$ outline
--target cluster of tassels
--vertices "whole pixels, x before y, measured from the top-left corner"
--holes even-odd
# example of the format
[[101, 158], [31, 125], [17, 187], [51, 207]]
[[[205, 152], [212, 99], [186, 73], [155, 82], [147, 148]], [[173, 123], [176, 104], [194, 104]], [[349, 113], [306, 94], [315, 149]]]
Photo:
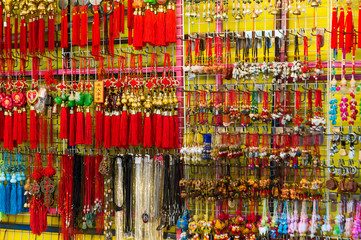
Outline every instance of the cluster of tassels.
[[2, 214], [6, 214], [15, 215], [22, 212], [26, 212], [27, 210], [24, 206], [26, 199], [24, 187], [26, 178], [24, 173], [25, 167], [23, 163], [23, 158], [21, 154], [15, 154], [15, 164], [11, 165], [11, 158], [12, 158], [10, 153], [4, 153], [4, 160], [1, 166], [0, 181], [0, 221]]
[[176, 23], [175, 4], [173, 1], [169, 1], [167, 5], [161, 5], [155, 6], [149, 3], [148, 2], [144, 9], [142, 5], [133, 4], [134, 8], [135, 6], [133, 21], [133, 27], [134, 31], [133, 36], [133, 45], [136, 49], [140, 49], [147, 44], [154, 46], [166, 46], [170, 43], [176, 43]]
[[[341, 49], [342, 51], [345, 47], [346, 53], [350, 53], [353, 46], [355, 34], [354, 31], [354, 25], [353, 20], [352, 9], [350, 8], [347, 9], [346, 18], [345, 15], [345, 11], [342, 6], [339, 10], [339, 16], [338, 14], [338, 10], [335, 6], [332, 10], [331, 31], [331, 48], [337, 50], [337, 48]], [[361, 48], [361, 34], [358, 34], [358, 47]], [[361, 25], [359, 24], [358, 28], [361, 30]], [[361, 9], [360, 7], [359, 13], [361, 13]], [[360, 22], [360, 17], [358, 21]]]

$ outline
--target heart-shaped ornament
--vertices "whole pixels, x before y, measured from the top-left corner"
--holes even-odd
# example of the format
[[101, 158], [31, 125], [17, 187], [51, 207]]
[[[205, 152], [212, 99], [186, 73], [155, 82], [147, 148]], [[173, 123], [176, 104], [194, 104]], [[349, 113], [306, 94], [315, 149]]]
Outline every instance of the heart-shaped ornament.
[[38, 97], [38, 92], [35, 90], [31, 90], [27, 91], [26, 95], [28, 103], [31, 105], [35, 103], [37, 101]]
[[22, 103], [24, 97], [23, 93], [19, 92], [16, 92], [12, 93], [12, 98], [15, 104], [20, 105], [18, 104]]

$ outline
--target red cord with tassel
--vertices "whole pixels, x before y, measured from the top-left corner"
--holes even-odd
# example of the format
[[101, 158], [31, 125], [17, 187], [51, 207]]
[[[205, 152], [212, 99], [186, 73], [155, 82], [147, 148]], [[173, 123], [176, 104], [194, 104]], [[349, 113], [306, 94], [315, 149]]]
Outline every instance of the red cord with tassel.
[[15, 15], [14, 20], [14, 48], [17, 52], [19, 46], [18, 45], [18, 19], [17, 15]]
[[120, 3], [120, 15], [119, 13], [120, 21], [120, 32], [124, 34], [125, 32], [125, 10], [124, 3], [122, 0]]
[[[95, 55], [99, 55], [100, 45], [100, 27], [99, 10], [99, 6], [93, 6], [94, 16], [94, 20], [92, 28], [92, 54]], [[99, 57], [95, 57], [96, 61], [98, 58]]]
[[92, 118], [89, 107], [86, 111], [85, 124], [85, 131], [84, 144], [87, 145], [91, 145], [92, 143]]
[[34, 108], [32, 107], [30, 107], [30, 120], [29, 137], [30, 145], [31, 149], [36, 149], [37, 147], [38, 142], [37, 137], [39, 133], [38, 134], [37, 119], [36, 112]]
[[165, 7], [162, 5], [161, 4], [158, 8], [157, 18], [156, 25], [156, 45], [159, 46], [166, 46], [165, 35], [166, 35], [165, 26]]
[[175, 130], [174, 127], [174, 117], [172, 111], [170, 111], [169, 122], [169, 147], [167, 148], [171, 149], [174, 148], [174, 133], [175, 135], [174, 130]]
[[174, 133], [173, 135], [174, 139], [173, 144], [173, 148], [179, 148], [179, 130], [180, 132], [179, 125], [178, 112], [175, 108], [173, 119], [174, 123]]
[[80, 6], [78, 4], [77, 6], [73, 6], [72, 15], [73, 16], [72, 23], [72, 44], [76, 46], [79, 46], [80, 44], [80, 17], [79, 10]]
[[96, 148], [98, 148], [102, 146], [104, 138], [103, 132], [104, 120], [104, 115], [102, 110], [101, 107], [98, 106], [96, 109], [95, 116], [95, 144]]
[[43, 114], [41, 114], [40, 123], [40, 133], [39, 134], [40, 138], [39, 136], [40, 143], [43, 143], [43, 137], [42, 139], [43, 133], [43, 121], [44, 123], [43, 118]]
[[134, 13], [133, 4], [133, 0], [128, 0], [127, 18], [128, 36], [128, 45], [132, 45], [133, 41], [133, 36], [132, 31], [134, 27]]
[[123, 106], [122, 113], [121, 112], [120, 129], [120, 135], [119, 133], [120, 143], [121, 147], [126, 148], [128, 148], [128, 116], [126, 106]]
[[67, 48], [68, 46], [68, 24], [67, 13], [68, 11], [69, 10], [65, 9], [61, 11], [61, 48]]
[[17, 133], [17, 144], [22, 144], [24, 138], [23, 134], [24, 134], [22, 130], [23, 128], [23, 120], [22, 113], [23, 109], [21, 107], [18, 112], [17, 124], [17, 128], [16, 129], [14, 128]]
[[359, 7], [358, 22], [358, 48], [361, 48], [361, 16], [360, 18], [361, 14], [361, 4]]
[[80, 46], [82, 47], [86, 47], [88, 42], [88, 15], [87, 13], [88, 9], [87, 5], [85, 5], [81, 7], [81, 30]]
[[75, 144], [84, 144], [84, 114], [80, 108], [80, 107], [77, 108], [76, 117], [76, 137]]
[[14, 146], [13, 143], [13, 118], [11, 112], [12, 111], [8, 111], [8, 113], [5, 117], [5, 125], [4, 148], [8, 149], [8, 150], [12, 151]]
[[[3, 36], [3, 24], [0, 24], [0, 54], [2, 54], [4, 49]], [[3, 6], [1, 2], [0, 4], [0, 13], [4, 12], [3, 11]], [[3, 17], [1, 13], [0, 16], [0, 23], [3, 23]]]
[[38, 52], [39, 44], [39, 40], [38, 42], [39, 38], [38, 34], [39, 32], [39, 21], [38, 17], [36, 17], [34, 18], [33, 27], [33, 54], [37, 53]]
[[0, 113], [0, 141], [3, 141], [4, 139], [4, 134], [5, 124], [5, 120], [4, 111], [1, 110]]
[[143, 17], [140, 9], [136, 9], [134, 12], [134, 30], [133, 45], [136, 50], [140, 50], [143, 46]]
[[146, 148], [150, 148], [152, 145], [152, 126], [151, 117], [149, 112], [146, 112], [144, 115], [144, 125], [143, 142], [143, 146]]
[[160, 111], [161, 110], [158, 110], [154, 117], [155, 117], [155, 124], [156, 124], [154, 129], [155, 137], [155, 146], [159, 148], [163, 147], [162, 146], [163, 129], [163, 117]]
[[44, 54], [45, 52], [45, 21], [43, 15], [39, 15], [39, 30], [38, 34], [39, 38], [39, 52], [40, 54]]
[[67, 134], [69, 133], [68, 126], [68, 110], [65, 106], [65, 103], [62, 103], [61, 107], [60, 120], [60, 131], [59, 138], [62, 139], [67, 139], [69, 135]]
[[[23, 16], [21, 16], [20, 36], [20, 55], [23, 56], [21, 57], [26, 56], [27, 52], [27, 31], [26, 18]], [[2, 28], [1, 26], [0, 29]], [[0, 37], [1, 38], [1, 35]]]
[[354, 33], [354, 26], [353, 22], [352, 9], [350, 8], [348, 8], [346, 18], [346, 25], [345, 27], [346, 31], [345, 36], [345, 47], [346, 53], [350, 53], [352, 49], [353, 45]]
[[109, 51], [113, 56], [114, 52], [114, 42], [116, 29], [115, 18], [115, 12], [113, 11], [110, 16], [109, 21]]
[[120, 147], [120, 135], [119, 137], [120, 129], [120, 114], [118, 110], [113, 114], [112, 119], [111, 127], [112, 125], [111, 138], [111, 146], [118, 147]]
[[23, 141], [27, 141], [28, 139], [28, 129], [27, 116], [27, 112], [25, 107], [24, 106], [22, 113], [22, 120], [23, 124], [22, 125], [22, 129]]
[[55, 18], [54, 13], [51, 13], [48, 17], [48, 50], [50, 51], [54, 51], [55, 49]]
[[162, 134], [161, 148], [165, 149], [169, 149], [170, 141], [169, 143], [170, 127], [170, 117], [168, 113], [168, 111], [165, 111], [162, 120], [163, 118], [162, 129], [163, 127]]
[[44, 149], [47, 149], [48, 137], [48, 122], [46, 116], [45, 116], [43, 120], [43, 143]]
[[131, 110], [130, 116], [129, 131], [129, 144], [132, 146], [137, 146], [139, 142], [138, 135], [138, 125], [139, 121], [137, 112], [135, 110]]
[[34, 30], [33, 32], [34, 26], [34, 18], [29, 18], [29, 41], [28, 52], [31, 54], [33, 54], [33, 38]]
[[153, 33], [151, 25], [155, 23], [152, 22], [151, 10], [150, 9], [150, 5], [148, 2], [145, 8], [144, 20], [144, 24], [143, 39], [144, 43], [151, 43], [151, 37]]
[[345, 22], [344, 17], [345, 19], [344, 14], [344, 10], [342, 7], [340, 10], [340, 14], [338, 23], [339, 35], [339, 48], [342, 49], [344, 48], [344, 31], [345, 28], [344, 24], [345, 26], [344, 20]]
[[166, 36], [166, 43], [175, 43], [176, 41], [176, 22], [175, 5], [174, 6], [173, 2], [169, 2], [167, 6], [167, 10], [165, 22], [165, 29], [167, 29]]
[[104, 148], [110, 148], [111, 146], [111, 121], [112, 117], [111, 117], [109, 112], [107, 110], [104, 115]]
[[76, 135], [75, 137], [76, 125], [76, 119], [75, 119], [76, 117], [74, 111], [74, 109], [70, 109], [69, 120], [70, 118], [69, 123], [69, 146], [75, 146], [75, 139]]
[[338, 29], [337, 16], [337, 9], [335, 6], [332, 11], [332, 20], [331, 37], [331, 49], [337, 49], [337, 39], [338, 35], [337, 33]]
[[12, 33], [11, 22], [11, 18], [10, 14], [7, 14], [7, 19], [5, 24], [6, 24], [5, 41], [5, 48], [6, 56], [9, 58], [11, 58], [12, 40]]
[[113, 24], [114, 38], [119, 38], [120, 36], [120, 2], [114, 1], [114, 7]]
[[19, 126], [18, 125], [18, 118], [19, 116], [17, 107], [15, 107], [13, 113], [13, 123], [12, 125], [13, 129], [12, 140], [16, 143], [18, 143], [18, 131], [17, 131]]

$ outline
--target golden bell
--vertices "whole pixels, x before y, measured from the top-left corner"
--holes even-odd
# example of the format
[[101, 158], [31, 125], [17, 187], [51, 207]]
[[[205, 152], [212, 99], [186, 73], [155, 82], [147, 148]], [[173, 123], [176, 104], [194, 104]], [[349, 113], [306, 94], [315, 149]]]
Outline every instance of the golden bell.
[[297, 7], [293, 12], [294, 15], [300, 15], [301, 13], [301, 12]]
[[38, 10], [43, 13], [45, 10], [46, 9], [45, 4], [46, 3], [42, 2], [38, 5]]
[[213, 22], [213, 18], [210, 16], [209, 16], [204, 20], [209, 23], [212, 22]]
[[318, 7], [319, 5], [318, 1], [316, 0], [312, 0], [311, 5], [311, 7]]
[[53, 13], [55, 9], [54, 4], [49, 4], [47, 8], [47, 10], [49, 13]]
[[279, 10], [277, 8], [273, 8], [275, 9], [272, 9], [270, 13], [273, 15], [275, 15], [279, 14]]
[[239, 14], [238, 13], [235, 17], [235, 20], [241, 20], [242, 18], [243, 17]]
[[34, 5], [36, 4], [30, 4], [29, 7], [28, 11], [31, 13], [35, 13], [37, 9], [38, 8]]
[[251, 15], [251, 18], [254, 19], [258, 17], [258, 15], [253, 11]]

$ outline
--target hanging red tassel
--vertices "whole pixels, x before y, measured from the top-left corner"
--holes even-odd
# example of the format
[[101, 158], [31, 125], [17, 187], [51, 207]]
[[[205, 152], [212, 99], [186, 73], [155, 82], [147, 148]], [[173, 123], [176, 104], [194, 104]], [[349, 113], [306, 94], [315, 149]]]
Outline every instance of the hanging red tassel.
[[49, 126], [50, 127], [49, 132], [49, 142], [50, 146], [53, 146], [53, 119], [54, 118], [50, 117], [50, 121]]
[[150, 5], [148, 2], [145, 9], [144, 20], [144, 26], [143, 37], [143, 41], [146, 43], [151, 43], [151, 37], [153, 33], [152, 29], [151, 27], [153, 23], [151, 17], [152, 17], [151, 14]]
[[175, 149], [179, 148], [179, 131], [180, 131], [179, 127], [179, 123], [178, 114], [177, 110], [175, 110], [173, 118], [174, 124], [174, 136], [173, 134], [174, 139], [173, 144], [174, 142], [173, 148], [175, 148]]
[[[20, 55], [22, 56], [26, 56], [27, 52], [27, 31], [26, 18], [23, 16], [21, 16], [20, 36]], [[0, 38], [0, 42], [2, 41]], [[2, 28], [1, 26], [0, 29]], [[1, 39], [1, 35], [0, 37]]]
[[143, 144], [144, 148], [148, 148], [152, 146], [152, 124], [150, 114], [151, 113], [147, 112], [144, 115], [144, 129], [143, 140]]
[[165, 35], [166, 35], [165, 28], [165, 9], [163, 5], [160, 5], [158, 8], [157, 18], [156, 27], [156, 45], [159, 46], [166, 46]]
[[[21, 107], [18, 111], [17, 124], [16, 122], [17, 128], [14, 127], [14, 135], [16, 130], [17, 139], [16, 143], [18, 144], [22, 144], [24, 136], [23, 138], [23, 130], [22, 132], [23, 126], [23, 122], [22, 111], [23, 111]], [[14, 123], [15, 125], [15, 121], [14, 119]]]
[[69, 146], [75, 146], [75, 139], [76, 135], [75, 137], [76, 125], [75, 114], [73, 109], [70, 109], [69, 122]]
[[124, 34], [125, 32], [125, 10], [124, 3], [122, 0], [120, 3], [120, 32]]
[[174, 147], [174, 133], [175, 135], [174, 130], [175, 132], [174, 125], [174, 119], [173, 119], [174, 117], [172, 113], [173, 112], [170, 112], [169, 121], [169, 149], [175, 148]]
[[[3, 24], [0, 24], [0, 54], [2, 54], [4, 49], [3, 38]], [[3, 18], [2, 14], [3, 10], [3, 6], [1, 2], [0, 4], [0, 23], [3, 23]]]
[[163, 118], [162, 129], [163, 127], [162, 134], [162, 141], [161, 147], [164, 149], [169, 149], [169, 143], [170, 125], [170, 118], [168, 114], [168, 111], [165, 111], [165, 115], [164, 113], [162, 120]]
[[132, 36], [133, 36], [132, 32], [134, 25], [134, 13], [133, 4], [133, 0], [128, 0], [127, 18], [128, 36], [128, 45], [132, 45], [133, 39], [132, 41]]
[[12, 36], [11, 19], [10, 14], [7, 14], [7, 19], [5, 24], [6, 24], [5, 41], [5, 51], [8, 58], [11, 58], [12, 40]]
[[73, 15], [72, 24], [72, 44], [76, 46], [80, 45], [80, 17], [79, 10], [80, 6], [79, 5], [77, 6], [73, 6], [72, 17]]
[[103, 143], [104, 136], [103, 133], [103, 129], [104, 123], [103, 125], [104, 117], [103, 113], [100, 107], [97, 107], [95, 114], [95, 144], [96, 148], [100, 148]]
[[38, 42], [39, 38], [38, 34], [39, 32], [39, 21], [38, 17], [36, 17], [34, 18], [33, 27], [33, 54], [37, 53], [39, 46], [39, 40]]
[[61, 48], [67, 48], [68, 46], [68, 24], [67, 13], [68, 11], [69, 10], [65, 9], [61, 11]]
[[352, 49], [353, 45], [354, 33], [354, 26], [353, 22], [352, 9], [350, 8], [348, 8], [346, 18], [346, 24], [345, 43], [346, 53], [350, 53]]
[[17, 128], [18, 130], [18, 111], [16, 107], [14, 108], [13, 117], [13, 133], [12, 140], [17, 143], [18, 139], [18, 135], [17, 132], [18, 134]]
[[121, 119], [120, 117], [120, 113], [117, 111], [112, 117], [112, 122], [111, 127], [112, 125], [111, 138], [111, 145], [115, 147], [120, 147], [120, 135], [119, 137], [120, 129], [120, 124]]
[[114, 19], [115, 17], [115, 12], [113, 11], [114, 12], [110, 15], [109, 22], [109, 52], [112, 54], [114, 54], [114, 45], [115, 33], [115, 29], [116, 27]]
[[361, 4], [359, 7], [358, 22], [358, 48], [361, 48], [361, 16], [360, 18], [361, 14]]
[[8, 149], [9, 149], [9, 144], [10, 130], [9, 132], [10, 128], [11, 120], [9, 115], [11, 114], [7, 111], [5, 112], [5, 116], [4, 133], [4, 137], [3, 148]]
[[136, 50], [140, 50], [143, 46], [143, 17], [140, 9], [136, 9], [134, 13], [134, 30], [133, 45]]
[[[99, 55], [100, 45], [100, 26], [99, 11], [99, 7], [97, 6], [93, 6], [94, 16], [94, 20], [92, 28], [92, 54], [95, 55]], [[96, 60], [99, 58], [95, 57]]]
[[66, 107], [62, 105], [61, 109], [60, 120], [60, 131], [59, 138], [62, 139], [67, 139], [69, 135], [67, 134], [69, 133], [68, 126], [68, 111]]
[[25, 107], [22, 112], [23, 126], [22, 124], [23, 128], [23, 141], [27, 141], [28, 139], [28, 130], [27, 117], [27, 113]]
[[337, 33], [338, 29], [337, 18], [337, 9], [335, 6], [332, 11], [332, 20], [331, 37], [331, 49], [337, 49], [337, 38], [338, 34]]
[[124, 105], [123, 110], [121, 116], [121, 118], [120, 123], [121, 121], [120, 128], [120, 135], [119, 133], [120, 143], [121, 147], [126, 148], [128, 148], [128, 121], [127, 110], [125, 106]]
[[76, 137], [75, 144], [83, 144], [84, 142], [84, 115], [81, 109], [78, 106], [76, 116]]
[[167, 29], [166, 36], [166, 43], [175, 43], [176, 41], [176, 22], [175, 5], [174, 6], [173, 2], [169, 2], [167, 8], [167, 12], [165, 22], [165, 29]]
[[40, 54], [44, 54], [45, 52], [45, 22], [42, 14], [41, 16], [40, 14], [39, 19], [39, 30], [38, 34], [39, 38], [39, 52]]
[[86, 111], [85, 127], [85, 131], [84, 144], [87, 145], [91, 145], [92, 143], [92, 118], [89, 107]]
[[41, 144], [43, 141], [43, 137], [42, 139], [43, 133], [43, 116], [41, 113], [40, 127], [40, 133], [39, 134], [40, 138], [39, 139]]
[[342, 49], [344, 48], [344, 32], [345, 28], [344, 23], [345, 25], [344, 20], [344, 10], [342, 7], [340, 10], [339, 23], [338, 21], [339, 37], [339, 48]]
[[31, 109], [30, 112], [30, 125], [29, 138], [31, 149], [36, 149], [37, 147], [37, 139], [38, 133], [37, 120], [36, 113], [34, 109]]
[[80, 46], [82, 47], [86, 47], [88, 42], [88, 15], [87, 13], [88, 9], [87, 5], [83, 5], [81, 9], [81, 33]]
[[29, 18], [29, 41], [28, 52], [31, 54], [33, 54], [33, 42], [34, 26], [34, 18]]
[[110, 148], [111, 146], [111, 118], [112, 118], [109, 114], [109, 112], [105, 112], [104, 117], [104, 148]]
[[4, 111], [1, 110], [0, 113], [0, 140], [3, 141], [4, 139], [4, 134], [5, 124], [5, 120]]
[[138, 141], [138, 125], [139, 119], [138, 121], [138, 116], [135, 110], [132, 110], [130, 114], [129, 132], [129, 144], [132, 146], [137, 146], [139, 142]]
[[159, 113], [157, 111], [157, 114], [155, 116], [156, 120], [155, 118], [156, 125], [154, 130], [155, 132], [155, 146], [159, 148], [161, 148], [162, 144], [163, 128], [163, 117], [159, 110], [158, 109]]
[[54, 51], [55, 49], [55, 22], [54, 13], [51, 13], [48, 17], [48, 50], [50, 51]]
[[137, 123], [138, 131], [137, 129], [138, 135], [137, 135], [138, 137], [138, 143], [141, 143], [143, 139], [143, 121], [142, 114], [139, 110], [137, 113], [138, 125]]
[[119, 38], [120, 36], [120, 3], [116, 1], [114, 1], [114, 8], [113, 24], [114, 38]]
[[17, 50], [18, 50], [18, 19], [17, 15], [15, 15], [14, 20], [14, 49]]
[[43, 141], [44, 149], [47, 149], [47, 142], [48, 130], [48, 126], [47, 128], [48, 123], [46, 117], [45, 117], [43, 121]]

